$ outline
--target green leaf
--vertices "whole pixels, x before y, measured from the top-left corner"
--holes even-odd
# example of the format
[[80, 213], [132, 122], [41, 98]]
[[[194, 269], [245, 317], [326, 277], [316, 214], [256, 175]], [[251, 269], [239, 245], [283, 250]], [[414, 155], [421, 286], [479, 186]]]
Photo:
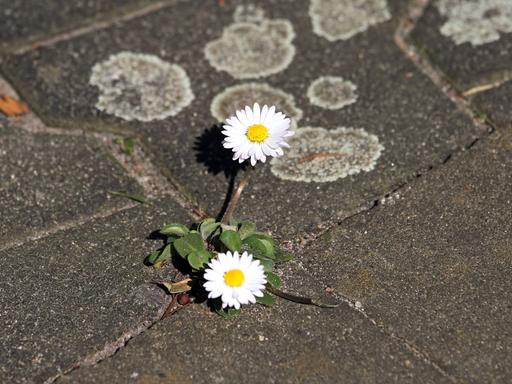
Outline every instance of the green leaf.
[[162, 249], [153, 252], [149, 255], [147, 256], [146, 261], [148, 263], [153, 265], [167, 261], [171, 256], [171, 245], [169, 244]]
[[199, 250], [191, 252], [188, 256], [187, 259], [191, 267], [197, 270], [199, 270], [203, 268], [204, 264], [205, 264], [209, 261], [210, 257], [210, 253], [208, 251], [204, 250]]
[[220, 299], [215, 299], [211, 301], [210, 301], [213, 310], [219, 315], [226, 319], [238, 316], [241, 312], [240, 308], [238, 310], [232, 307], [222, 308], [222, 303]]
[[208, 239], [220, 226], [220, 223], [215, 222], [215, 218], [209, 218], [205, 220], [200, 224], [199, 228], [201, 235], [204, 240]]
[[272, 287], [276, 288], [280, 288], [281, 286], [281, 280], [279, 276], [272, 272], [266, 272], [267, 281]]
[[282, 250], [278, 248], [275, 253], [275, 262], [278, 263], [282, 263], [290, 261], [293, 259], [293, 255], [286, 253]]
[[263, 267], [265, 272], [267, 273], [272, 271], [274, 267], [274, 263], [272, 260], [264, 259], [258, 259]]
[[173, 223], [171, 224], [165, 225], [164, 227], [160, 228], [159, 233], [167, 235], [185, 236], [188, 232], [189, 234], [189, 229], [185, 226], [181, 224], [177, 223]]
[[274, 240], [270, 236], [263, 234], [259, 233], [255, 233], [248, 237], [242, 241], [246, 244], [251, 248], [262, 255], [272, 259], [276, 258], [275, 257], [275, 253]]
[[201, 250], [205, 250], [204, 242], [201, 236], [197, 233], [188, 233], [188, 234], [174, 241], [173, 245], [176, 250], [180, 256], [185, 257], [192, 252]]
[[115, 143], [119, 145], [122, 152], [129, 156], [133, 154], [135, 144], [137, 139], [128, 137], [126, 138], [118, 138], [114, 140]]
[[236, 228], [239, 224], [239, 221], [231, 217], [229, 220], [229, 225]]
[[266, 292], [265, 291], [262, 297], [257, 297], [256, 300], [257, 303], [267, 306], [271, 306], [275, 303], [275, 299], [273, 296]]
[[216, 308], [216, 313], [223, 317], [227, 319], [235, 317], [239, 315], [240, 315], [241, 311], [240, 309], [230, 308], [226, 308], [224, 309], [220, 308]]
[[242, 244], [242, 240], [241, 242], [240, 236], [237, 232], [230, 230], [226, 230], [221, 233], [220, 237], [220, 241], [231, 251], [240, 251]]
[[145, 262], [147, 264], [154, 264], [159, 255], [160, 255], [161, 251], [162, 250], [156, 250], [154, 251], [146, 257]]
[[241, 239], [243, 240], [254, 233], [256, 230], [256, 224], [252, 222], [247, 221], [243, 221], [241, 222], [240, 223], [240, 227], [238, 231]]

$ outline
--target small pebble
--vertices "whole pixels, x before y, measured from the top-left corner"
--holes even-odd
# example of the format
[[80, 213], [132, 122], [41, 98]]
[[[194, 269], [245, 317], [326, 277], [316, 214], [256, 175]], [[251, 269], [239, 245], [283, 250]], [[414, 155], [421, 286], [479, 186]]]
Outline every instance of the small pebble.
[[178, 296], [178, 303], [181, 305], [185, 305], [189, 304], [190, 300], [190, 296], [188, 294], [184, 293]]

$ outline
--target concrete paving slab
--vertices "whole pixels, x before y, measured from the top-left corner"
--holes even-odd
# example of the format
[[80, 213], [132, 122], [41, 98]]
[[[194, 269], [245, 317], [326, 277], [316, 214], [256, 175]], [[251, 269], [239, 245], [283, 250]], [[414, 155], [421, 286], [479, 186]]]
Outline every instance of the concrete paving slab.
[[146, 239], [152, 231], [169, 222], [190, 222], [190, 217], [172, 201], [163, 201], [151, 206], [139, 206], [103, 219], [96, 220], [25, 245], [0, 252], [0, 258], [2, 263], [0, 283], [2, 294], [0, 300], [0, 315], [3, 325], [0, 354], [0, 381], [6, 383], [41, 383], [72, 367], [75, 363], [99, 351], [126, 333], [135, 332], [136, 328], [146, 322], [154, 320], [168, 296], [150, 282], [164, 278], [172, 278], [175, 274], [174, 268], [167, 267], [157, 271], [142, 264], [146, 253], [159, 246], [158, 241]]
[[[210, 111], [210, 106], [217, 95], [236, 85], [247, 86], [244, 98], [235, 92], [233, 97], [251, 102], [256, 92], [261, 102], [280, 100], [297, 116], [302, 116], [298, 127], [313, 127], [300, 132], [292, 144], [299, 150], [283, 164], [274, 163], [261, 169], [244, 196], [237, 217], [256, 219], [260, 225], [286, 239], [319, 230], [325, 223], [340, 220], [359, 210], [431, 166], [438, 163], [482, 134], [403, 54], [394, 44], [393, 35], [397, 22], [407, 6], [403, 1], [375, 2], [364, 14], [354, 13], [355, 24], [350, 31], [338, 31], [330, 16], [344, 13], [339, 2], [329, 2], [332, 12], [315, 14], [315, 30], [309, 12], [309, 1], [267, 1], [258, 3], [259, 10], [248, 16], [238, 9], [239, 2], [226, 2], [224, 7], [213, 1], [197, 7], [198, 1], [178, 2], [176, 6], [65, 42], [6, 59], [2, 68], [34, 110], [50, 125], [65, 126], [77, 123], [86, 128], [139, 134], [156, 163], [165, 170], [213, 215], [220, 210], [228, 189], [229, 177], [233, 170], [229, 152], [220, 149], [219, 134], [212, 126], [217, 122]], [[356, 86], [357, 101], [340, 109], [324, 109], [310, 102], [307, 90], [323, 75], [340, 77]], [[167, 103], [151, 103], [164, 88], [154, 84], [173, 84], [177, 93], [166, 93]], [[222, 61], [222, 48], [239, 45], [241, 51], [227, 64]], [[144, 73], [152, 74], [144, 86], [137, 85]], [[250, 64], [259, 58], [265, 58], [258, 67]], [[261, 92], [253, 83], [266, 83]], [[317, 97], [330, 97], [330, 88]], [[302, 178], [295, 177], [296, 172], [305, 174]], [[131, 113], [130, 104], [138, 111]], [[347, 131], [339, 127], [354, 128]]]
[[87, 0], [69, 1], [63, 0], [25, 1], [0, 0], [0, 12], [2, 20], [0, 27], [0, 34], [2, 38], [0, 45], [0, 51], [14, 48], [22, 44], [26, 44], [53, 34], [65, 31], [74, 28], [79, 28], [98, 19], [107, 19], [136, 9], [149, 4], [158, 2], [153, 0]]
[[509, 133], [491, 140], [482, 141], [466, 153], [422, 177], [369, 212], [347, 220], [334, 230], [319, 239], [299, 257], [306, 269], [342, 295], [361, 302], [363, 310], [378, 323], [428, 354], [432, 360], [459, 382], [476, 383], [488, 382], [507, 383], [512, 376], [512, 356], [509, 349], [512, 339], [509, 319], [512, 314], [510, 303], [511, 243], [512, 224], [510, 190], [512, 186], [512, 137]]
[[23, 238], [33, 232], [42, 231], [67, 221], [76, 220], [82, 217], [103, 211], [127, 206], [128, 201], [110, 196], [107, 191], [127, 191], [131, 193], [141, 193], [141, 187], [132, 179], [127, 176], [122, 168], [99, 141], [88, 137], [39, 133], [31, 134], [9, 123], [1, 117], [0, 124], [0, 204], [2, 211], [0, 218], [0, 245]]
[[496, 124], [498, 129], [508, 129], [512, 127], [512, 108], [510, 108], [510, 102], [512, 94], [512, 81], [509, 81], [493, 89], [479, 93], [471, 97], [472, 102], [478, 110], [484, 113]]
[[[384, 334], [361, 315], [344, 304], [336, 309], [321, 309], [278, 300], [275, 307], [248, 306], [238, 318], [226, 320], [211, 312], [204, 305], [192, 305], [156, 325], [132, 341], [115, 355], [94, 366], [76, 370], [61, 379], [61, 383], [89, 383], [100, 382], [123, 383], [314, 383], [413, 383], [417, 382], [434, 383], [448, 383], [448, 379], [430, 365]], [[310, 295], [324, 296], [323, 289], [295, 265], [284, 276], [287, 291]]]
[[506, 0], [486, 0], [468, 1], [440, 0], [431, 2], [411, 35], [412, 41], [427, 58], [441, 69], [460, 91], [465, 91], [480, 84], [482, 80], [498, 76], [502, 73], [506, 73], [512, 71], [512, 4]]

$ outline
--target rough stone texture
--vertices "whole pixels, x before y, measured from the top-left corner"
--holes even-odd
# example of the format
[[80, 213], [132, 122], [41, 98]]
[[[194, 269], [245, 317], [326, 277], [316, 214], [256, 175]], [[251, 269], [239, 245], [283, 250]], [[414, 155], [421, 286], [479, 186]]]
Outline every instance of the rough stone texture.
[[42, 37], [60, 32], [89, 23], [98, 18], [106, 19], [110, 16], [115, 16], [127, 11], [132, 10], [147, 4], [155, 3], [155, 0], [77, 0], [70, 1], [66, 0], [23, 1], [0, 0], [0, 35], [3, 39], [0, 43], [0, 51], [6, 49], [14, 47], [19, 44], [30, 42]]
[[478, 110], [485, 114], [496, 124], [498, 129], [506, 129], [512, 127], [512, 108], [511, 104], [512, 86], [512, 81], [509, 81], [496, 88], [478, 94], [472, 97], [472, 102]]
[[[441, 69], [454, 84], [461, 90], [465, 90], [479, 84], [482, 80], [512, 69], [511, 59], [512, 45], [512, 33], [500, 33], [499, 40], [476, 46], [468, 42], [458, 45], [449, 37], [443, 35], [439, 30], [447, 19], [441, 16], [435, 4], [431, 2], [411, 36], [413, 42], [428, 59]], [[466, 25], [475, 27], [477, 34], [479, 26], [481, 32], [485, 33], [485, 28], [481, 28], [476, 21], [466, 23]], [[485, 0], [479, 0], [472, 3], [485, 3]]]
[[[223, 8], [216, 2], [201, 3], [191, 1], [178, 3], [175, 7], [50, 47], [37, 49], [22, 56], [12, 56], [5, 61], [2, 68], [35, 110], [51, 125], [66, 126], [78, 123], [83, 127], [139, 133], [160, 167], [170, 172], [178, 183], [184, 185], [192, 195], [214, 214], [220, 210], [228, 187], [228, 180], [233, 171], [229, 151], [219, 150], [219, 132], [210, 128], [214, 123], [208, 107], [215, 96], [236, 83], [231, 76], [210, 66], [203, 53], [205, 44], [220, 37], [224, 26], [232, 23], [237, 2], [227, 2]], [[308, 11], [309, 1], [269, 0], [258, 3], [269, 19], [288, 19], [302, 36], [294, 41], [297, 52], [291, 65], [281, 73], [265, 78], [265, 82], [295, 96], [298, 107], [304, 111], [302, 126], [320, 126], [330, 130], [342, 126], [365, 129], [368, 133], [376, 135], [386, 149], [372, 172], [356, 175], [330, 183], [306, 183], [280, 180], [272, 175], [268, 166], [260, 168], [253, 183], [243, 196], [238, 216], [254, 218], [268, 229], [289, 239], [299, 233], [314, 231], [322, 223], [343, 218], [407, 181], [417, 173], [444, 160], [449, 155], [481, 134], [399, 50], [392, 40], [397, 20], [407, 6], [402, 1], [388, 2], [393, 20], [376, 25], [346, 41], [331, 42], [313, 33]], [[139, 52], [157, 55], [162, 59], [183, 66], [190, 78], [195, 100], [176, 117], [149, 123], [130, 123], [101, 113], [94, 108], [98, 95], [96, 89], [88, 85], [91, 68], [112, 54], [121, 51]], [[351, 79], [358, 87], [359, 98], [357, 102], [338, 111], [327, 111], [309, 104], [306, 94], [310, 83], [321, 75], [340, 76]], [[181, 34], [176, 35], [176, 26], [180, 27]]]
[[427, 353], [434, 362], [461, 382], [476, 383], [507, 383], [512, 376], [512, 356], [508, 348], [512, 341], [510, 322], [512, 308], [510, 304], [512, 253], [512, 203], [510, 192], [512, 185], [512, 136], [508, 133], [491, 141], [484, 140], [464, 154], [418, 180], [405, 190], [385, 201], [382, 206], [346, 221], [335, 230], [320, 239], [299, 258], [307, 269], [341, 294], [361, 302], [365, 312], [379, 323]]
[[93, 139], [80, 136], [55, 135], [42, 133], [30, 134], [17, 127], [9, 125], [5, 119], [0, 118], [0, 204], [2, 208], [0, 218], [0, 244], [17, 239], [22, 239], [32, 231], [44, 230], [63, 222], [102, 211], [127, 205], [127, 201], [109, 196], [108, 191], [117, 191], [124, 190], [133, 193], [140, 192], [140, 187], [134, 180], [127, 177], [119, 164], [108, 154], [101, 143]]
[[105, 219], [97, 220], [41, 240], [0, 252], [2, 267], [0, 271], [0, 289], [3, 293], [0, 298], [0, 316], [2, 320], [0, 381], [4, 383], [40, 383], [64, 370], [71, 368], [75, 362], [103, 348], [106, 344], [115, 340], [125, 332], [154, 317], [164, 302], [166, 295], [150, 282], [174, 275], [174, 270], [169, 267], [156, 271], [143, 265], [144, 253], [161, 245], [159, 241], [143, 240], [154, 230], [166, 223], [177, 221], [189, 222], [190, 218], [172, 202], [158, 202], [154, 207], [139, 206]]
[[[336, 383], [418, 383], [448, 383], [447, 379], [433, 368], [387, 336], [362, 316], [345, 305], [332, 309], [321, 309], [278, 300], [277, 305], [270, 309], [257, 306], [244, 307], [242, 315], [235, 319], [225, 320], [209, 311], [205, 306], [193, 305], [154, 326], [150, 330], [134, 340], [116, 355], [96, 366], [77, 370], [62, 379], [62, 383], [91, 383], [98, 382], [121, 383]], [[292, 281], [287, 281], [286, 290], [311, 295], [318, 295], [320, 287], [295, 265], [292, 271], [286, 271], [285, 276], [292, 276]]]

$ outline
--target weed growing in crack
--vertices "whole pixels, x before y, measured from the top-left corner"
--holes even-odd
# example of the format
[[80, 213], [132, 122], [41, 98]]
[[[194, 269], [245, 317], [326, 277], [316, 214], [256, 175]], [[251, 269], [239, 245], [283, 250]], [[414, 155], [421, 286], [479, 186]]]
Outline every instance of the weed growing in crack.
[[196, 301], [206, 300], [217, 313], [225, 317], [238, 316], [242, 305], [258, 303], [267, 306], [274, 305], [274, 295], [299, 303], [330, 307], [329, 305], [316, 302], [311, 299], [281, 292], [281, 279], [274, 271], [276, 267], [291, 260], [292, 256], [281, 249], [275, 239], [267, 233], [258, 231], [254, 222], [236, 220], [232, 216], [242, 193], [249, 182], [252, 171], [258, 162], [265, 163], [268, 157], [279, 157], [284, 155], [284, 149], [289, 147], [286, 140], [294, 134], [290, 129], [291, 120], [274, 107], [265, 105], [261, 108], [257, 102], [251, 109], [248, 105], [226, 120], [221, 131], [224, 137], [222, 144], [224, 148], [232, 151], [232, 161], [241, 165], [248, 159], [252, 167], [237, 169], [243, 172], [242, 177], [232, 194], [220, 220], [207, 218], [189, 227], [179, 223], [169, 224], [159, 229], [158, 234], [164, 241], [164, 245], [146, 257], [146, 263], [158, 268], [171, 260], [188, 278], [178, 282], [164, 281], [159, 283], [174, 297], [164, 317], [190, 302], [190, 295]]

